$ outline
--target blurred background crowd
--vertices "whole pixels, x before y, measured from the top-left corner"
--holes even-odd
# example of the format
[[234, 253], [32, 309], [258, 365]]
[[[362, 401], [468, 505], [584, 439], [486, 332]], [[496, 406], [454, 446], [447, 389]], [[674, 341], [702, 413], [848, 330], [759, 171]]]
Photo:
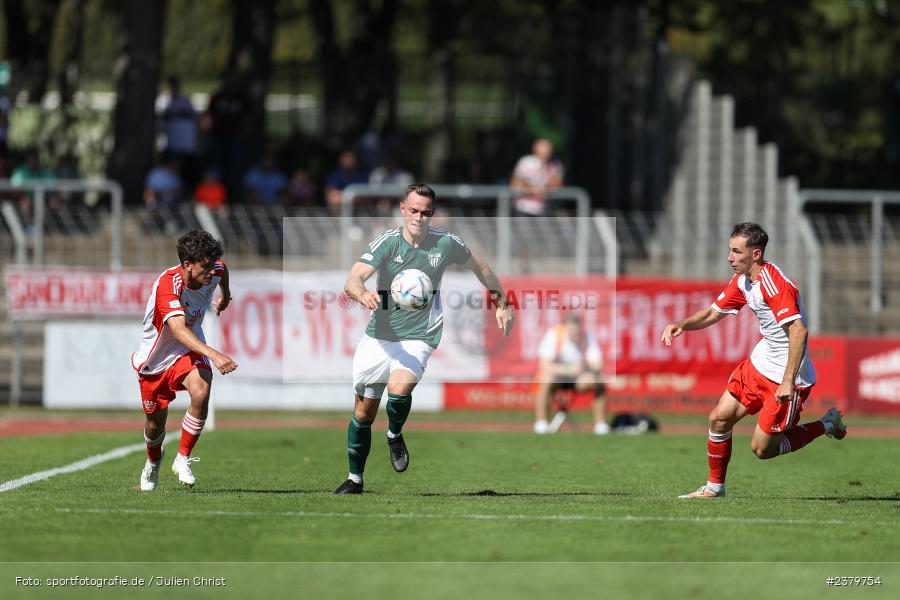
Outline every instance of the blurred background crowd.
[[598, 208], [658, 210], [679, 157], [679, 125], [685, 117], [689, 82], [702, 77], [736, 99], [736, 126], [754, 125], [762, 142], [774, 142], [780, 149], [779, 170], [812, 187], [898, 187], [900, 180], [900, 78], [895, 58], [900, 50], [900, 6], [885, 0], [766, 2], [719, 3], [706, 0], [642, 0], [637, 2], [420, 0], [233, 0], [136, 2], [99, 0], [4, 0], [0, 30], [5, 59], [0, 68], [0, 176], [17, 181], [51, 178], [109, 177], [123, 184], [126, 203], [147, 205], [200, 202], [218, 211], [237, 203], [317, 207], [333, 212], [339, 190], [351, 183], [432, 182], [509, 183], [518, 161], [539, 137], [551, 143], [567, 183], [585, 188]]

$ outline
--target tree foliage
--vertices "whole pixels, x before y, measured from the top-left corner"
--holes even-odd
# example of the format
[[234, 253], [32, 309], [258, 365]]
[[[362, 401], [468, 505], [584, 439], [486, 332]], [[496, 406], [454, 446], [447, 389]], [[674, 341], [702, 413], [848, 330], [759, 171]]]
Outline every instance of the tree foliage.
[[[227, 72], [240, 72], [255, 100], [246, 141], [249, 158], [258, 153], [266, 139], [291, 137], [285, 154], [323, 171], [339, 148], [353, 144], [364, 132], [376, 130], [398, 141], [407, 167], [436, 181], [474, 177], [476, 163], [487, 182], [505, 177], [536, 135], [551, 137], [566, 165], [570, 183], [587, 187], [599, 205], [652, 209], [660, 203], [674, 156], [674, 133], [683, 112], [683, 64], [689, 64], [693, 77], [710, 79], [715, 93], [734, 96], [739, 127], [755, 126], [762, 140], [779, 144], [782, 175], [797, 175], [803, 186], [856, 187], [900, 185], [900, 5], [887, 0], [751, 0], [727, 2], [708, 0], [497, 0], [491, 3], [474, 0], [227, 0], [136, 2], [111, 0], [3, 0], [4, 48], [14, 67], [14, 90], [27, 89], [33, 102], [55, 88], [68, 98], [78, 87], [120, 92], [113, 129], [132, 128], [135, 162], [121, 162], [125, 140], [117, 137], [108, 172], [124, 178], [131, 169], [144, 169], [153, 152], [149, 102], [163, 73], [181, 74], [189, 91], [211, 92]], [[321, 127], [303, 130], [293, 114], [287, 122], [273, 123], [263, 110], [265, 94], [273, 90], [309, 94], [320, 109]], [[143, 20], [151, 5], [167, 5], [157, 44], [131, 46], [155, 54], [126, 58], [120, 45], [121, 10]], [[503, 107], [493, 119], [472, 118], [472, 107], [484, 114], [491, 107]], [[428, 108], [423, 115], [408, 110], [416, 102]], [[126, 74], [132, 88], [109, 74]], [[121, 111], [137, 109], [127, 123]], [[157, 31], [152, 19], [139, 25]]]

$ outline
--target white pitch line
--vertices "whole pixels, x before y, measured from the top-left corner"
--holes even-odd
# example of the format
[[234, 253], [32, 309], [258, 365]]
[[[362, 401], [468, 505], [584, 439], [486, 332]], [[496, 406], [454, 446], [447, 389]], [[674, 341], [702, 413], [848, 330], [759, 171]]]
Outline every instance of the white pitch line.
[[138, 514], [142, 515], [151, 514], [197, 517], [285, 517], [308, 518], [360, 518], [446, 520], [504, 521], [582, 521], [656, 522], [691, 523], [702, 524], [723, 523], [794, 525], [887, 525], [898, 526], [898, 521], [853, 521], [834, 519], [827, 520], [809, 519], [787, 519], [719, 516], [715, 517], [694, 517], [622, 515], [584, 515], [468, 514], [404, 513], [385, 514], [381, 513], [366, 514], [353, 512], [263, 511], [191, 511], [156, 509], [126, 509], [122, 508], [102, 509], [80, 508], [46, 508], [37, 510], [53, 510], [64, 513]]
[[[70, 473], [84, 470], [105, 462], [126, 456], [135, 452], [146, 449], [146, 443], [140, 443], [119, 447], [105, 453], [94, 455], [68, 465], [34, 473], [20, 478], [4, 482], [0, 486], [0, 493], [8, 491], [33, 483], [47, 479], [60, 474]], [[175, 438], [165, 440], [164, 445]]]

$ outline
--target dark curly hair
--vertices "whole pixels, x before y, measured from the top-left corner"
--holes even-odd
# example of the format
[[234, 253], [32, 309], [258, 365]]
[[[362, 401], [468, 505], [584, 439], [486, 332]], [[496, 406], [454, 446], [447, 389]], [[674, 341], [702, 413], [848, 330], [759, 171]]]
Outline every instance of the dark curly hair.
[[178, 239], [177, 244], [177, 250], [179, 259], [181, 263], [187, 262], [192, 263], [218, 260], [223, 255], [224, 251], [222, 243], [214, 238], [211, 234], [205, 231], [197, 230], [192, 230]]

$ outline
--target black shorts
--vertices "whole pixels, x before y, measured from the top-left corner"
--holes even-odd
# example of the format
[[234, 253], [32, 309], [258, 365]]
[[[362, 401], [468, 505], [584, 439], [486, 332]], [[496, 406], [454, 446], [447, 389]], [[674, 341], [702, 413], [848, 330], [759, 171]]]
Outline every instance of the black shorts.
[[[555, 380], [552, 384], [553, 387], [558, 390], [575, 390], [576, 388], [575, 379], [566, 377]], [[602, 383], [598, 383], [596, 386], [598, 396], [606, 393], [606, 386]]]

